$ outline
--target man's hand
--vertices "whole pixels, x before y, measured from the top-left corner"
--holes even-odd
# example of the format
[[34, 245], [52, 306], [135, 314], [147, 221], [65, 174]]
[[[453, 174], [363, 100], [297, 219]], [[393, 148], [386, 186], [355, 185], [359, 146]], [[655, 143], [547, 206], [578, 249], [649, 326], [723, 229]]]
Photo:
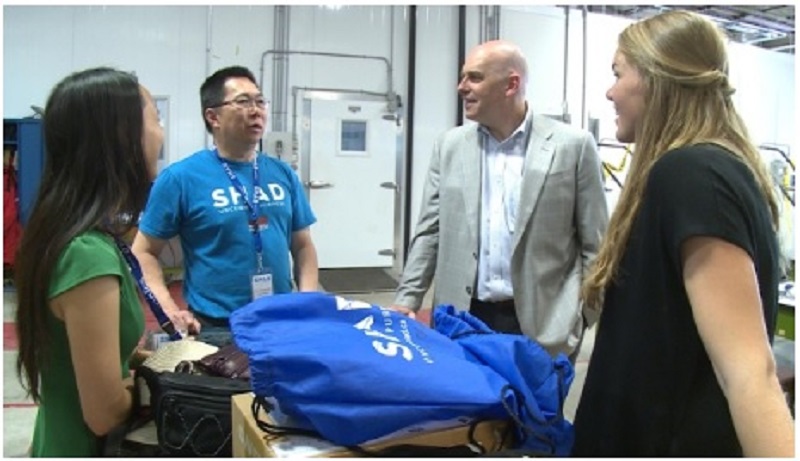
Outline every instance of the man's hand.
[[391, 305], [386, 308], [392, 310], [393, 310], [407, 316], [408, 317], [412, 319], [416, 319], [416, 312], [411, 309], [405, 306], [397, 305]]
[[201, 331], [201, 326], [199, 322], [190, 311], [181, 309], [176, 311], [168, 311], [166, 313], [170, 320], [178, 331], [185, 337], [191, 334], [197, 334]]

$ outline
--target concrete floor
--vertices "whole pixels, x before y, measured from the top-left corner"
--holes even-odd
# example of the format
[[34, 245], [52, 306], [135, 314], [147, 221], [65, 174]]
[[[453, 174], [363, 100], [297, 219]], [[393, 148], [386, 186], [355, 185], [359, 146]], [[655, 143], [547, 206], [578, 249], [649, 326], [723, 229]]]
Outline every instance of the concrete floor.
[[[14, 292], [6, 290], [3, 295], [4, 312], [3, 391], [3, 457], [26, 457], [30, 443], [36, 413], [36, 409], [21, 387], [15, 369], [15, 362], [17, 354], [13, 337], [14, 312], [16, 307], [16, 297]], [[565, 404], [565, 415], [569, 421], [573, 419], [584, 381], [589, 359], [594, 343], [595, 332], [593, 328], [587, 332], [576, 365], [576, 375]], [[346, 297], [384, 306], [391, 304], [394, 292], [366, 292], [346, 295]], [[430, 306], [430, 292], [422, 306]]]
[[4, 311], [3, 378], [3, 457], [22, 457], [27, 456], [36, 414], [36, 409], [27, 397], [19, 382], [15, 369], [17, 353], [12, 343], [8, 338], [9, 332], [13, 328], [14, 316], [16, 305], [16, 297], [14, 291], [4, 291], [3, 296]]

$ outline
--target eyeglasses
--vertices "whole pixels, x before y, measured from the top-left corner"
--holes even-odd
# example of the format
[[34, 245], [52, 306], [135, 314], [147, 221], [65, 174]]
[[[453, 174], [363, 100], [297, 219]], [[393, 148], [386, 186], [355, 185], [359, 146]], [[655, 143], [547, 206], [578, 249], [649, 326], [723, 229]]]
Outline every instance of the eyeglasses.
[[247, 97], [240, 97], [235, 99], [227, 101], [224, 101], [221, 103], [211, 107], [212, 108], [223, 107], [221, 106], [232, 105], [243, 110], [247, 110], [255, 107], [259, 109], [264, 109], [269, 102], [262, 97], [251, 98]]

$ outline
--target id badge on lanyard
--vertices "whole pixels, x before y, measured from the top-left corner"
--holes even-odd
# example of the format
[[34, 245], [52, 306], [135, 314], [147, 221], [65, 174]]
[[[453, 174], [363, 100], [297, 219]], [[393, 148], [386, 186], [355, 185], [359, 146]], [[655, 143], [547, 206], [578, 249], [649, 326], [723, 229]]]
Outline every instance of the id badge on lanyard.
[[265, 269], [263, 273], [258, 273], [251, 276], [251, 287], [252, 299], [255, 300], [263, 296], [269, 296], [273, 294], [273, 275], [269, 269]]
[[273, 275], [269, 267], [265, 266], [263, 262], [263, 254], [260, 239], [260, 232], [267, 227], [267, 220], [264, 216], [258, 218], [255, 222], [251, 222], [249, 226], [253, 236], [256, 240], [256, 259], [257, 263], [255, 272], [251, 274], [250, 280], [251, 286], [251, 300], [257, 299], [263, 296], [268, 296], [274, 294], [273, 283]]
[[263, 264], [263, 245], [261, 241], [261, 231], [267, 228], [268, 224], [265, 216], [259, 216], [258, 197], [257, 186], [258, 188], [258, 165], [257, 154], [253, 161], [253, 192], [252, 203], [247, 192], [247, 191], [228, 165], [219, 155], [218, 150], [216, 153], [218, 159], [233, 185], [241, 195], [248, 209], [248, 228], [253, 237], [254, 246], [257, 262], [257, 267], [254, 273], [251, 273], [250, 280], [252, 300], [265, 296], [274, 294], [273, 281], [273, 275], [270, 269]]

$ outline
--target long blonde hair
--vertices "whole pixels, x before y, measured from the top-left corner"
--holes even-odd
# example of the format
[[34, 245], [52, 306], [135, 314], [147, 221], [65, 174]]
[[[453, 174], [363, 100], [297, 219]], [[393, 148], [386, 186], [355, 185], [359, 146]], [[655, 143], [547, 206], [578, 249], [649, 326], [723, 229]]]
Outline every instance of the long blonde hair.
[[641, 75], [645, 90], [645, 110], [635, 133], [635, 149], [625, 183], [598, 254], [582, 286], [582, 296], [587, 306], [600, 308], [605, 290], [614, 279], [626, 248], [632, 225], [638, 213], [650, 170], [659, 158], [672, 149], [702, 143], [714, 143], [728, 150], [752, 171], [770, 208], [774, 228], [778, 227], [778, 205], [766, 170], [741, 118], [735, 109], [731, 99], [734, 90], [728, 82], [728, 66], [724, 35], [712, 22], [695, 13], [676, 10], [660, 14], [628, 26], [619, 36], [618, 50]]

